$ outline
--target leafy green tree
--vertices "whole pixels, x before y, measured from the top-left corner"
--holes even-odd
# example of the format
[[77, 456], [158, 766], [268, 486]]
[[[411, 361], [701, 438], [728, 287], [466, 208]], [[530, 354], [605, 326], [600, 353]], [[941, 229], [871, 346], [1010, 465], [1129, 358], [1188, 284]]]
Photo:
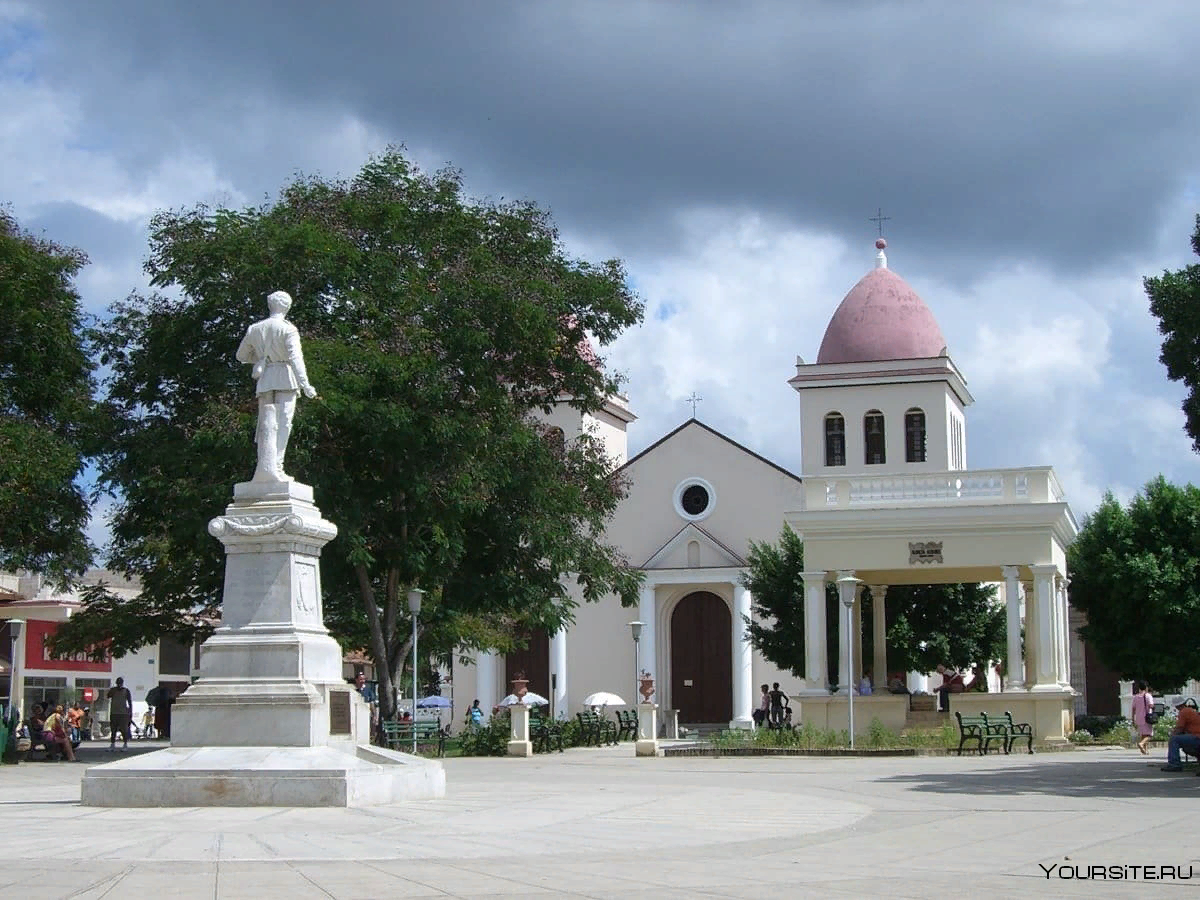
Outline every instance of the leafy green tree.
[[[1159, 321], [1159, 330], [1164, 336], [1159, 360], [1165, 365], [1170, 380], [1183, 382], [1189, 392], [1182, 405], [1186, 417], [1184, 430], [1193, 439], [1193, 448], [1200, 453], [1200, 265], [1192, 264], [1176, 271], [1164, 271], [1161, 276], [1144, 278], [1144, 288], [1150, 300], [1150, 311]], [[1200, 215], [1197, 215], [1191, 243], [1195, 253], [1200, 256]]]
[[619, 386], [595, 361], [587, 336], [604, 346], [642, 315], [618, 261], [591, 265], [566, 256], [550, 217], [532, 203], [492, 203], [467, 199], [457, 170], [423, 173], [391, 149], [346, 182], [299, 177], [271, 204], [244, 210], [198, 208], [155, 216], [147, 270], [155, 287], [169, 290], [120, 302], [96, 338], [110, 371], [107, 446], [99, 461], [103, 480], [121, 499], [113, 518], [114, 565], [142, 579], [143, 597], [124, 606], [98, 596], [60, 632], [56, 647], [77, 650], [108, 636], [118, 654], [170, 630], [185, 639], [203, 636], [220, 603], [223, 555], [204, 527], [252, 470], [255, 403], [249, 374], [232, 356], [247, 325], [263, 315], [265, 294], [285, 288], [297, 299], [289, 315], [302, 333], [309, 374], [321, 397], [299, 406], [287, 461], [289, 474], [314, 486], [318, 505], [340, 532], [321, 557], [327, 623], [347, 646], [368, 648], [376, 663], [385, 715], [390, 713], [410, 655], [411, 628], [404, 595], [413, 586], [428, 591], [420, 616], [421, 648], [438, 657], [458, 646], [511, 650], [515, 635], [538, 625], [552, 631], [571, 619], [570, 579], [588, 602], [614, 592], [635, 603], [638, 577], [614, 548], [597, 538], [625, 490], [598, 440], [586, 435], [561, 445], [534, 418], [560, 401], [581, 412], [597, 409]]
[[[939, 663], [960, 669], [1005, 657], [1006, 615], [1004, 607], [998, 602], [995, 585], [969, 583], [928, 585], [893, 585], [888, 588], [885, 599], [889, 671], [932, 672]], [[864, 656], [867, 661], [873, 658], [873, 634], [870, 627], [873, 599], [867, 590], [862, 617], [864, 625]]]
[[[889, 586], [885, 600], [889, 671], [933, 671], [939, 663], [961, 668], [1002, 657], [1005, 638], [1005, 610], [996, 602], [994, 586], [971, 584], [944, 584], [916, 586]], [[777, 544], [751, 542], [744, 582], [753, 595], [753, 617], [748, 623], [749, 641], [773, 664], [800, 677], [805, 677], [804, 640], [803, 541], [786, 525]], [[845, 615], [832, 582], [826, 588], [827, 659], [830, 663], [829, 680], [832, 685], [841, 681], [837, 656], [839, 616]], [[863, 655], [868, 664], [873, 657], [872, 598], [869, 589], [863, 592]], [[875, 673], [878, 680], [887, 673]]]
[[1068, 554], [1070, 603], [1088, 616], [1080, 635], [1108, 666], [1125, 678], [1143, 678], [1162, 690], [1170, 690], [1200, 675], [1200, 647], [1191, 637], [1200, 618], [1200, 487], [1171, 485], [1160, 475], [1123, 507], [1110, 493], [1085, 521]]
[[0, 209], [0, 511], [0, 569], [26, 569], [47, 573], [61, 582], [89, 566], [94, 552], [84, 533], [89, 517], [88, 501], [78, 480], [83, 470], [87, 427], [92, 408], [92, 367], [84, 343], [80, 299], [72, 281], [88, 260], [82, 252], [24, 232], [11, 215]]

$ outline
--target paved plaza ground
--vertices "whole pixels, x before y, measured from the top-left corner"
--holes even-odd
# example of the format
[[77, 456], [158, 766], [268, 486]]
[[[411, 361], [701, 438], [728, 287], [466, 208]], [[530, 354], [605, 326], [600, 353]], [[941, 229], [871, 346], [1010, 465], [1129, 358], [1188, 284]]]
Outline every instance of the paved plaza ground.
[[[1162, 751], [1149, 758], [1123, 749], [987, 757], [845, 758], [789, 757], [635, 759], [627, 745], [518, 759], [452, 759], [445, 762], [448, 786], [445, 800], [368, 809], [94, 809], [79, 806], [79, 781], [86, 766], [113, 758], [99, 747], [84, 747], [81, 764], [29, 762], [0, 768], [0, 799], [4, 837], [0, 842], [0, 890], [7, 896], [37, 898], [384, 898], [467, 897], [714, 898], [1032, 896], [1175, 897], [1200, 895], [1200, 777], [1161, 773]], [[1085, 876], [1089, 866], [1194, 867], [1193, 881], [1063, 881], [1056, 865]]]

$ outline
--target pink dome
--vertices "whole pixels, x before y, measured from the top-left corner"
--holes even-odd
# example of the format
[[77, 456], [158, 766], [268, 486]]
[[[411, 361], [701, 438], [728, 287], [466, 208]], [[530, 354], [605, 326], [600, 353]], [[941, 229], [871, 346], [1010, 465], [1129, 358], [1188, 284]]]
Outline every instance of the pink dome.
[[849, 291], [830, 320], [818, 353], [817, 364], [938, 357], [947, 344], [931, 311], [916, 293], [903, 279], [887, 268], [881, 267], [870, 271]]

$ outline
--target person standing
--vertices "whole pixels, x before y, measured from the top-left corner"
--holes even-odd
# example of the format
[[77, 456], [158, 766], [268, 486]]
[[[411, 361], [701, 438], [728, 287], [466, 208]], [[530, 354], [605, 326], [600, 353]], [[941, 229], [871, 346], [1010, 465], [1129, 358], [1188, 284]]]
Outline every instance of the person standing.
[[766, 683], [761, 686], [761, 695], [759, 708], [754, 711], [752, 715], [755, 724], [759, 727], [765, 726], [770, 707], [769, 687]]
[[1154, 704], [1153, 697], [1144, 681], [1139, 680], [1134, 682], [1131, 711], [1134, 727], [1138, 735], [1137, 747], [1143, 755], [1147, 755], [1149, 742], [1153, 732], [1153, 727], [1148, 718], [1153, 709]]
[[468, 711], [468, 723], [472, 731], [479, 731], [483, 726], [483, 722], [484, 716], [478, 699], [475, 699]]
[[781, 689], [778, 682], [772, 684], [772, 686], [769, 696], [770, 703], [769, 722], [770, 726], [774, 728], [781, 728], [784, 716], [784, 707], [789, 703], [790, 699]]
[[78, 702], [74, 702], [67, 710], [66, 715], [70, 737], [73, 745], [78, 746], [82, 739], [81, 730], [81, 725], [84, 715], [84, 710]]
[[110, 731], [110, 752], [115, 750], [115, 744], [118, 731], [123, 735], [123, 749], [127, 750], [130, 737], [133, 709], [132, 695], [128, 688], [124, 686], [123, 677], [117, 677], [115, 686], [109, 689], [106, 695], [109, 701]]

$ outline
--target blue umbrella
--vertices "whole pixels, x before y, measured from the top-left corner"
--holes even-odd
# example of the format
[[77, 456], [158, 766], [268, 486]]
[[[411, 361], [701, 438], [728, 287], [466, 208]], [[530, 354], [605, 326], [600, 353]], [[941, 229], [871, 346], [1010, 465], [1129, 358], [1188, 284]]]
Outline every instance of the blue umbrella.
[[420, 699], [417, 703], [417, 708], [448, 708], [452, 705], [450, 700], [444, 697], [435, 695]]

